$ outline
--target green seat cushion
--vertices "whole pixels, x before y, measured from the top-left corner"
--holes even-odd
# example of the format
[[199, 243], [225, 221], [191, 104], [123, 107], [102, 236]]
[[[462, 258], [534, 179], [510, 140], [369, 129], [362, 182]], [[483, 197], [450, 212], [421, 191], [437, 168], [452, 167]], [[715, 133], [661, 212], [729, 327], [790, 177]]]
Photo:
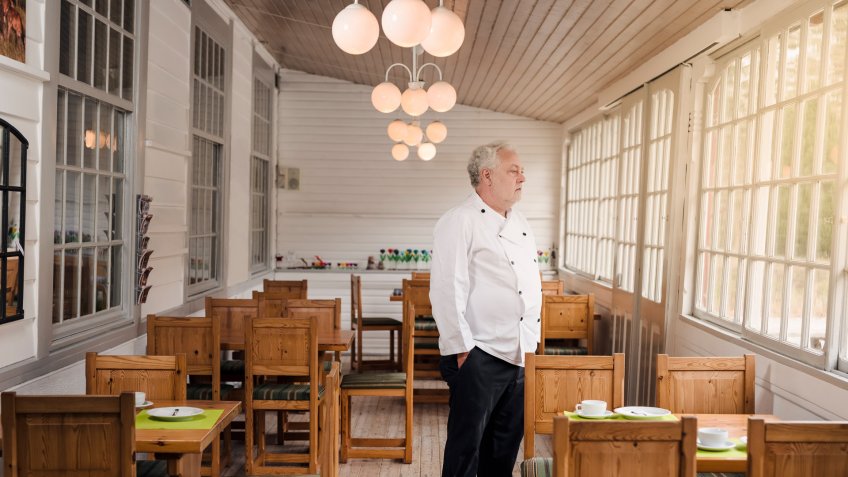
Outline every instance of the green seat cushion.
[[586, 347], [572, 346], [568, 346], [556, 345], [550, 346], [546, 345], [544, 352], [545, 355], [587, 355], [588, 351]]
[[[254, 388], [253, 395], [253, 399], [258, 400], [308, 400], [310, 396], [310, 384], [278, 383], [264, 383]], [[318, 392], [319, 398], [324, 395], [324, 386], [319, 386]]]
[[163, 460], [141, 460], [136, 462], [136, 473], [137, 477], [168, 477], [167, 465], [167, 461]]
[[239, 360], [236, 359], [232, 360], [221, 360], [221, 372], [222, 376], [244, 376], [245, 370], [245, 364], [244, 360]]
[[436, 322], [432, 317], [428, 316], [421, 316], [415, 318], [415, 330], [426, 331], [436, 331], [437, 329]]
[[406, 387], [406, 374], [399, 372], [388, 372], [384, 373], [374, 373], [348, 374], [342, 377], [341, 388], [354, 389], [370, 389], [374, 388], [381, 389], [398, 389]]
[[414, 340], [414, 347], [417, 349], [439, 349], [438, 340], [434, 339], [424, 339], [418, 338]]
[[394, 318], [384, 317], [363, 317], [362, 320], [364, 326], [398, 326], [398, 327], [402, 326], [402, 322]]
[[[187, 399], [192, 400], [213, 400], [213, 388], [211, 383], [188, 383], [186, 389], [187, 395]], [[220, 400], [226, 400], [229, 396], [230, 392], [234, 389], [233, 385], [222, 383], [220, 387]]]
[[523, 461], [520, 466], [521, 477], [548, 477], [553, 475], [553, 458], [548, 458], [536, 457]]

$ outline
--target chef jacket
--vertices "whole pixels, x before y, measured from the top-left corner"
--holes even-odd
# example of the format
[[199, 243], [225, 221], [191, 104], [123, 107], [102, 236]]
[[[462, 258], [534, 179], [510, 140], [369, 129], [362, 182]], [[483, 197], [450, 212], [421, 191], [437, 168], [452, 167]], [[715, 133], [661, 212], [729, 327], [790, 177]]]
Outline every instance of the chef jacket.
[[506, 218], [491, 208], [474, 192], [463, 203], [444, 214], [435, 226], [430, 285], [430, 296], [433, 313], [439, 332], [439, 347], [442, 355], [450, 355], [469, 351], [475, 346], [487, 353], [519, 366], [524, 366], [524, 352], [535, 352], [540, 336], [541, 282], [537, 261], [537, 251], [535, 239], [524, 216], [514, 209], [509, 210]]

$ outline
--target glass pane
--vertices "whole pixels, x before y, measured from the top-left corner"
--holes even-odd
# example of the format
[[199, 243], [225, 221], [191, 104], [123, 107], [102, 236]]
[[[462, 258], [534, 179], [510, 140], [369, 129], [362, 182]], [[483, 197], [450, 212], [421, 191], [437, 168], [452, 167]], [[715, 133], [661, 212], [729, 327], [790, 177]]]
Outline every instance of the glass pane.
[[735, 257], [728, 257], [726, 265], [727, 267], [727, 287], [725, 305], [725, 309], [723, 314], [729, 321], [736, 321], [737, 291], [739, 267], [739, 260]]
[[703, 171], [703, 187], [713, 187], [716, 181], [715, 177], [716, 175], [718, 146], [717, 142], [718, 132], [714, 130], [706, 132], [705, 142], [705, 149]]
[[780, 323], [783, 312], [783, 303], [785, 294], [784, 285], [785, 280], [784, 273], [784, 265], [776, 263], [771, 264], [770, 283], [770, 302], [767, 321], [766, 334], [773, 338], [778, 338], [780, 331]]
[[122, 12], [121, 8], [123, 3], [122, 0], [111, 0], [111, 4], [109, 18], [111, 22], [120, 25], [122, 20]]
[[82, 115], [82, 99], [79, 95], [68, 93], [67, 124], [67, 133], [66, 137], [67, 145], [66, 159], [68, 165], [75, 166], [79, 166], [82, 152], [82, 143], [84, 139]]
[[782, 99], [788, 99], [793, 97], [797, 94], [798, 88], [798, 74], [799, 70], [798, 66], [800, 50], [800, 37], [801, 35], [800, 26], [795, 26], [789, 30], [787, 38], [786, 54], [784, 72], [785, 70], [785, 80]]
[[85, 139], [83, 153], [83, 167], [88, 168], [92, 168], [96, 167], [96, 149], [98, 140], [97, 125], [97, 102], [90, 99], [85, 99], [84, 126], [84, 137]]
[[95, 3], [95, 11], [99, 14], [105, 16], [107, 16], [108, 12], [108, 1], [106, 0], [96, 0]]
[[124, 172], [124, 134], [126, 119], [125, 113], [116, 110], [114, 117], [114, 124], [112, 146], [112, 150], [114, 158], [114, 172]]
[[738, 98], [736, 103], [737, 105], [737, 117], [742, 117], [748, 114], [750, 101], [751, 79], [751, 54], [749, 53], [740, 58], [739, 85]]
[[774, 257], [785, 257], [789, 220], [790, 190], [788, 186], [781, 186], [776, 189], [776, 203], [774, 223], [775, 231], [774, 247], [772, 251]]
[[63, 223], [63, 215], [64, 209], [63, 205], [64, 183], [65, 172], [61, 170], [56, 171], [55, 187], [54, 210], [54, 244], [58, 244], [62, 243]]
[[825, 263], [829, 263], [831, 258], [832, 236], [835, 217], [835, 183], [832, 181], [825, 181], [820, 184], [818, 220], [817, 228], [816, 249], [816, 260]]
[[812, 98], [803, 102], [802, 108], [803, 112], [801, 144], [800, 173], [803, 176], [808, 176], [813, 174], [815, 159], [815, 148], [817, 132], [818, 130], [816, 126], [818, 113], [818, 98]]
[[78, 10], [77, 41], [77, 80], [89, 84], [91, 83], [92, 49], [92, 19], [90, 15], [81, 9]]
[[122, 236], [123, 196], [123, 179], [117, 178], [112, 179], [112, 215], [111, 219], [112, 235], [112, 240], [121, 240]]
[[764, 98], [766, 106], [774, 104], [777, 99], [777, 94], [780, 78], [780, 55], [782, 34], [773, 37], [769, 39], [767, 60], [765, 82], [765, 96]]
[[840, 91], [836, 91], [827, 95], [826, 100], [825, 129], [823, 161], [821, 169], [822, 173], [829, 174], [837, 172], [837, 165], [840, 155], [841, 128], [842, 104]]
[[53, 276], [53, 291], [52, 322], [55, 324], [60, 323], [62, 318], [62, 305], [63, 299], [62, 290], [63, 286], [62, 283], [63, 276], [62, 271], [64, 268], [62, 262], [62, 258], [63, 254], [62, 250], [56, 250], [54, 253]]
[[809, 222], [811, 210], [812, 194], [812, 184], [808, 183], [798, 184], [798, 191], [796, 213], [795, 231], [794, 258], [802, 260], [807, 259], [807, 251], [809, 232]]
[[787, 326], [787, 343], [800, 347], [801, 341], [803, 318], [805, 294], [807, 278], [807, 269], [800, 267], [791, 267], [792, 275], [792, 279], [790, 292], [791, 296]]
[[133, 85], [133, 40], [128, 37], [124, 37], [123, 44], [123, 52], [122, 56], [123, 60], [122, 81], [122, 98], [132, 101]]
[[719, 171], [719, 181], [717, 185], [720, 187], [724, 187], [730, 184], [730, 178], [732, 173], [733, 149], [733, 128], [731, 125], [727, 125], [721, 128], [721, 141], [718, 161]]
[[736, 62], [732, 61], [728, 65], [724, 72], [723, 85], [723, 105], [721, 118], [723, 122], [731, 121], [734, 117], [734, 113], [736, 104], [735, 90], [736, 84]]
[[80, 316], [89, 315], [93, 313], [93, 300], [95, 272], [95, 248], [87, 247], [81, 250], [82, 258], [80, 308]]
[[135, 0], [124, 0], [123, 17], [123, 23], [124, 29], [131, 33], [133, 32], [134, 28], [134, 8]]
[[777, 171], [777, 178], [789, 178], [792, 172], [792, 161], [794, 153], [796, 113], [796, 106], [794, 103], [786, 106], [781, 110], [781, 120], [782, 130], [780, 136], [780, 162]]
[[718, 124], [720, 108], [719, 100], [720, 96], [722, 83], [720, 79], [715, 84], [712, 91], [709, 93], [706, 104], [707, 109], [705, 117], [706, 117], [706, 127], [712, 127]]
[[111, 189], [110, 191], [111, 182], [110, 178], [106, 176], [100, 176], [98, 179], [96, 226], [96, 241], [100, 242], [110, 240], [110, 227], [109, 229]]
[[111, 294], [110, 301], [110, 307], [114, 308], [119, 307], [122, 303], [121, 295], [122, 287], [122, 248], [119, 244], [115, 246], [111, 247], [111, 277], [110, 290]]
[[83, 174], [83, 198], [82, 221], [82, 229], [83, 233], [82, 238], [82, 242], [94, 242], [96, 195], [96, 175], [90, 174]]
[[733, 179], [733, 185], [742, 185], [746, 183], [747, 176], [747, 172], [750, 166], [749, 146], [748, 123], [746, 120], [738, 123], [735, 129], [736, 137], [736, 149]]
[[711, 278], [711, 300], [709, 310], [712, 314], [720, 315], [720, 309], [721, 299], [723, 292], [722, 288], [724, 284], [724, 256], [718, 255], [713, 256], [713, 263], [714, 269]]
[[727, 231], [729, 218], [728, 199], [728, 191], [725, 190], [716, 192], [716, 228], [715, 249], [720, 251], [725, 250], [727, 243]]
[[80, 238], [80, 206], [81, 202], [80, 175], [78, 172], [67, 171], [66, 176], [65, 225], [65, 243], [72, 243], [79, 242]]
[[97, 258], [97, 263], [95, 285], [95, 311], [99, 312], [107, 309], [108, 305], [109, 277], [108, 273], [109, 261], [109, 248], [105, 247], [99, 247], [96, 252]]
[[109, 63], [107, 79], [108, 79], [108, 93], [115, 95], [120, 95], [120, 83], [121, 77], [120, 73], [121, 49], [121, 42], [122, 36], [118, 30], [110, 29], [109, 42]]
[[768, 225], [769, 187], [757, 187], [753, 194], [752, 212], [750, 216], [752, 221], [751, 232], [751, 254], [763, 256], [766, 252], [766, 246]]
[[79, 250], [67, 250], [65, 253], [65, 260], [63, 274], [63, 321], [73, 319], [79, 316], [79, 302], [78, 298], [79, 294]]
[[751, 263], [751, 270], [750, 283], [760, 285], [758, 286], [752, 286], [748, 300], [749, 311], [745, 316], [745, 325], [747, 329], [760, 333], [762, 329], [763, 307], [764, 291], [766, 287], [762, 285], [767, 284], [765, 273], [765, 263], [761, 261], [755, 261]]
[[834, 7], [831, 20], [830, 37], [830, 43], [828, 59], [827, 74], [828, 84], [832, 84], [836, 82], [840, 81], [844, 78], [846, 47], [846, 40], [848, 40], [848, 2], [842, 1]]
[[107, 41], [108, 27], [102, 22], [96, 19], [95, 24], [94, 57], [94, 70], [93, 75], [94, 85], [96, 88], [106, 90], [107, 56]]
[[74, 76], [73, 68], [75, 64], [74, 58], [76, 47], [74, 33], [76, 18], [75, 7], [65, 0], [63, 0], [61, 8], [60, 31], [60, 73], [72, 77]]
[[731, 251], [737, 253], [742, 252], [742, 239], [745, 223], [747, 222], [744, 192], [744, 190], [733, 190], [731, 193], [731, 201], [729, 209], [729, 218], [731, 238], [729, 246]]
[[823, 39], [823, 32], [824, 12], [819, 12], [810, 17], [808, 24], [807, 38], [806, 40], [807, 46], [805, 62], [805, 80], [806, 86], [805, 91], [809, 92], [819, 88], [821, 83], [820, 78]]
[[810, 315], [810, 322], [809, 343], [804, 344], [814, 351], [823, 352], [825, 344], [827, 313], [827, 308], [829, 281], [830, 275], [828, 270], [813, 270], [812, 297]]
[[65, 133], [66, 129], [65, 124], [65, 118], [66, 96], [65, 91], [60, 89], [57, 95], [57, 117], [56, 138], [57, 142], [56, 147], [56, 164], [64, 164], [65, 160]]

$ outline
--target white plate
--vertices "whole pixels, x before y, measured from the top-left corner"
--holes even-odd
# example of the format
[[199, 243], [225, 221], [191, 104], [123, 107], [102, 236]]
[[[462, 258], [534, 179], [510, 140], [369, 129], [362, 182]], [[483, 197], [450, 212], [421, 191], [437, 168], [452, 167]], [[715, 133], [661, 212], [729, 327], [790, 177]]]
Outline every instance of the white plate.
[[747, 436], [743, 436], [739, 438], [739, 442], [737, 445], [737, 447], [742, 448], [746, 448], [747, 446]]
[[733, 442], [728, 440], [723, 445], [717, 446], [707, 446], [702, 444], [698, 439], [697, 444], [698, 449], [709, 451], [724, 451], [732, 449], [737, 445]]
[[147, 408], [152, 406], [154, 404], [150, 401], [145, 401], [145, 402], [139, 405], [135, 405], [136, 409], [142, 409]]
[[614, 412], [628, 419], [641, 420], [648, 420], [657, 419], [672, 413], [669, 410], [661, 408], [653, 407], [629, 406], [627, 407], [615, 408]]
[[582, 418], [591, 419], [605, 419], [610, 417], [614, 415], [615, 414], [611, 411], [607, 410], [603, 413], [605, 414], [597, 415], [589, 415], [585, 414], [580, 411], [575, 411], [574, 413], [578, 416]]
[[169, 421], [173, 421], [184, 420], [203, 413], [203, 410], [198, 408], [181, 406], [183, 407], [165, 407], [150, 409], [146, 413], [154, 419]]

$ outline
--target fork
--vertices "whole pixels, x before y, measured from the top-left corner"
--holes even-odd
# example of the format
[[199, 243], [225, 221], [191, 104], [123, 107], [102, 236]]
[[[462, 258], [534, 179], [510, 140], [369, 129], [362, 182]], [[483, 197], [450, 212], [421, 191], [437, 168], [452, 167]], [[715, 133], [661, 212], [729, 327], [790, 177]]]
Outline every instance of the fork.
[[172, 417], [178, 416], [177, 415], [179, 411], [179, 408], [175, 408], [172, 414]]

